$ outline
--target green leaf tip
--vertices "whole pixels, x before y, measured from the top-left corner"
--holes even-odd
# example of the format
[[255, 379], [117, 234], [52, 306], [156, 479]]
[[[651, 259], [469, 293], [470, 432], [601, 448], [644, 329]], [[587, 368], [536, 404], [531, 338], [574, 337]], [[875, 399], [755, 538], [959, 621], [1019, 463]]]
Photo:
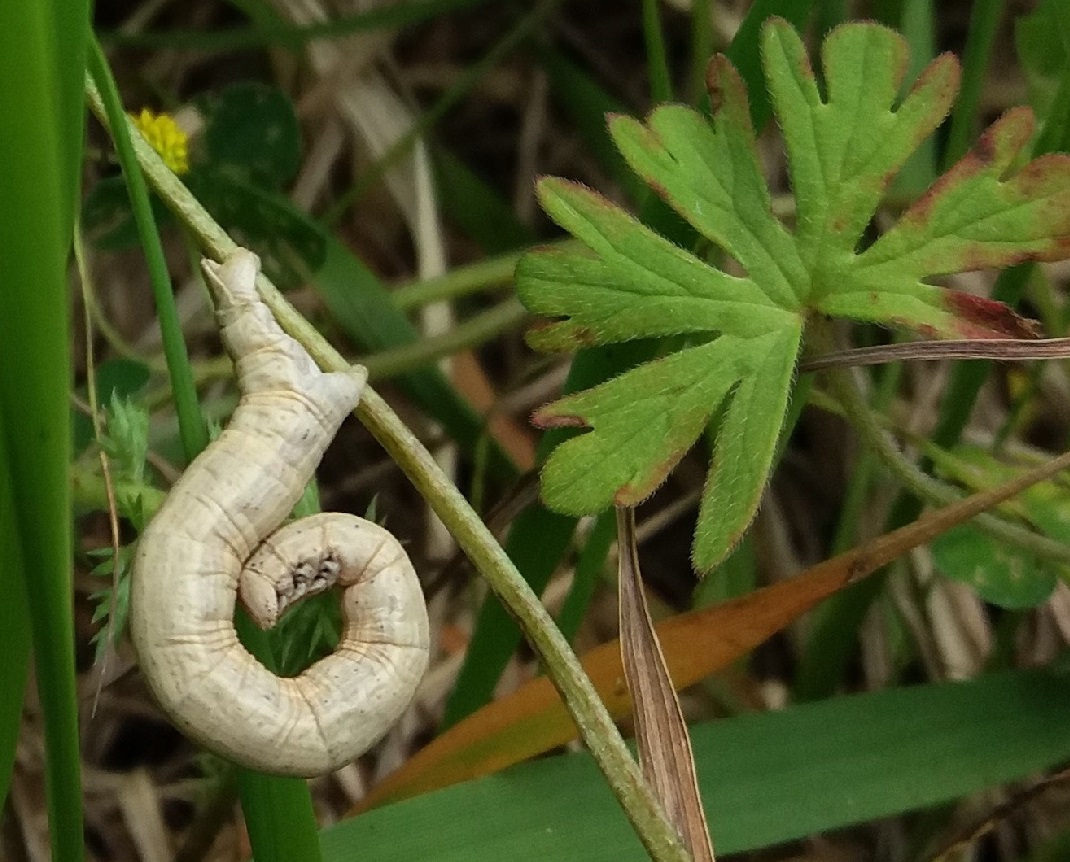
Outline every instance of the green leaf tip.
[[528, 342], [539, 350], [563, 350], [673, 335], [671, 353], [539, 410], [533, 418], [539, 426], [589, 429], [557, 447], [543, 470], [542, 493], [549, 508], [573, 515], [592, 514], [614, 505], [636, 505], [652, 493], [709, 426], [712, 430], [712, 455], [692, 551], [696, 569], [706, 571], [721, 561], [752, 521], [768, 477], [787, 408], [805, 324], [815, 314], [908, 328], [930, 337], [1035, 338], [1038, 328], [999, 302], [946, 289], [930, 282], [943, 274], [1070, 257], [1070, 155], [1051, 155], [1021, 164], [1034, 127], [1029, 109], [1012, 109], [992, 126], [969, 153], [908, 208], [896, 223], [868, 246], [866, 237], [883, 196], [907, 160], [946, 117], [959, 89], [959, 62], [948, 53], [933, 60], [902, 96], [909, 52], [903, 36], [874, 23], [846, 23], [831, 31], [821, 47], [821, 84], [798, 34], [785, 20], [769, 19], [760, 36], [763, 69], [784, 143], [796, 211], [792, 230], [774, 213], [741, 76], [724, 56], [713, 57], [707, 71], [713, 118], [681, 105], [659, 105], [642, 121], [621, 114], [608, 117], [610, 136], [630, 168], [720, 253], [718, 267], [660, 236], [604, 197], [578, 183], [547, 177], [537, 183], [538, 200], [550, 217], [583, 245], [529, 252], [517, 266], [517, 292], [527, 308], [547, 321], [528, 333]]

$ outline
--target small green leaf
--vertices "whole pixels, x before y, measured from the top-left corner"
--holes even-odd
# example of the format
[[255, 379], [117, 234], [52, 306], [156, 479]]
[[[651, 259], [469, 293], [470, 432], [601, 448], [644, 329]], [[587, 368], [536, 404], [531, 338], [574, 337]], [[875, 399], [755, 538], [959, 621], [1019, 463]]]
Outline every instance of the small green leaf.
[[1059, 83], [1070, 61], [1070, 7], [1062, 0], [1041, 0], [1032, 14], [1020, 17], [1015, 22], [1015, 42], [1018, 58], [1029, 84], [1029, 102], [1041, 117], [1046, 116], [1054, 100], [1059, 87]]
[[933, 132], [949, 110], [958, 88], [959, 73], [956, 61], [948, 54], [938, 58], [926, 68], [898, 109], [893, 109], [908, 62], [908, 47], [902, 36], [880, 25], [850, 24], [835, 28], [824, 41], [822, 55], [828, 98], [822, 99], [801, 39], [785, 21], [772, 21], [763, 32], [762, 50], [775, 111], [784, 136], [797, 211], [797, 238], [808, 266], [817, 268], [820, 259], [851, 255], [891, 181], [919, 144]]
[[256, 82], [244, 82], [229, 86], [203, 103], [205, 125], [198, 161], [236, 172], [259, 185], [279, 190], [292, 180], [301, 162], [301, 146], [299, 125], [291, 101], [279, 90]]
[[782, 426], [805, 321], [816, 313], [910, 328], [931, 336], [990, 338], [1036, 336], [1037, 328], [1001, 303], [944, 289], [929, 281], [944, 274], [1070, 256], [1070, 155], [1049, 155], [1016, 167], [1034, 124], [1027, 108], [1009, 111], [882, 236], [863, 249], [864, 234], [895, 176], [944, 118], [955, 98], [960, 74], [956, 60], [947, 54], [930, 63], [904, 98], [899, 97], [908, 59], [907, 43], [893, 30], [871, 23], [844, 24], [831, 32], [822, 47], [824, 90], [820, 87], [798, 34], [784, 20], [772, 19], [763, 27], [762, 62], [785, 143], [796, 208], [794, 235], [773, 213], [741, 77], [723, 56], [710, 65], [713, 121], [684, 106], [660, 106], [643, 122], [620, 116], [610, 118], [610, 134], [629, 166], [697, 231], [735, 261], [745, 274], [730, 274], [671, 244], [589, 189], [559, 179], [539, 182], [539, 199], [549, 215], [588, 249], [538, 250], [521, 259], [516, 290], [529, 310], [550, 320], [528, 336], [539, 350], [560, 350], [644, 338], [687, 335], [684, 349], [537, 412], [537, 422], [591, 429], [559, 447], [545, 466], [542, 491], [548, 507], [570, 514], [593, 514], [612, 504], [633, 504], [652, 492], [716, 415], [712, 463], [696, 530], [694, 561], [699, 570], [711, 568], [723, 558], [752, 519], [771, 468], [775, 441]]
[[115, 572], [115, 562], [111, 548], [103, 548], [98, 552], [89, 555], [104, 558], [91, 571], [92, 575], [109, 580], [109, 585], [91, 594], [89, 599], [95, 603], [92, 622], [100, 624], [90, 641], [95, 645], [95, 661], [99, 663], [103, 658], [108, 648], [119, 643], [126, 629], [129, 613], [130, 568], [133, 557], [133, 546], [120, 547], [118, 576]]
[[[1016, 549], [1002, 546], [972, 527], [965, 525], [943, 535], [931, 545], [934, 558], [942, 574], [972, 586], [985, 601], [1008, 608], [1030, 608], [1042, 603], [1051, 595], [1060, 573], [1060, 567], [1031, 557]], [[1001, 507], [1009, 515], [1025, 519], [1032, 525], [1058, 541], [1070, 541], [1070, 501], [1062, 484], [1053, 479], [1034, 485]], [[937, 471], [946, 478], [965, 481], [973, 487], [992, 487], [1014, 479], [1021, 469], [999, 460], [986, 450], [969, 446], [959, 446], [949, 455], [942, 456], [937, 463]]]
[[[819, 305], [827, 313], [872, 320], [865, 294], [878, 290], [894, 299], [910, 296], [921, 298], [940, 290], [920, 283], [925, 276], [1005, 266], [1029, 260], [1046, 261], [1066, 258], [1070, 250], [1070, 155], [1050, 154], [1036, 159], [1015, 173], [1010, 167], [1033, 133], [1032, 111], [1019, 107], [1008, 112], [983, 135], [973, 149], [944, 175], [902, 217], [899, 222], [856, 260], [853, 290], [837, 292]], [[1029, 337], [1038, 334], [1001, 304], [947, 291], [942, 307], [959, 318], [959, 331], [966, 337], [983, 337], [990, 332], [1015, 337]]]
[[144, 479], [144, 468], [149, 448], [148, 438], [149, 416], [147, 409], [140, 404], [119, 396], [113, 389], [106, 409], [107, 433], [101, 442], [104, 450], [112, 460], [118, 476], [140, 485]]
[[717, 431], [711, 465], [699, 512], [693, 551], [693, 562], [698, 571], [707, 571], [718, 565], [739, 540], [753, 518], [770, 472], [794, 377], [794, 363], [802, 333], [800, 320], [794, 327], [789, 327], [764, 340], [762, 344], [753, 341], [755, 364], [752, 374], [743, 375]]
[[654, 109], [646, 126], [628, 117], [611, 117], [610, 127], [614, 140], [632, 168], [663, 196], [667, 202], [705, 236], [735, 258], [753, 279], [754, 291], [789, 309], [796, 309], [809, 281], [791, 236], [771, 211], [771, 198], [759, 162], [745, 88], [736, 70], [722, 57], [716, 57], [709, 68], [715, 97], [718, 102], [711, 127], [706, 118], [687, 107], [672, 105]]
[[[119, 357], [103, 361], [96, 370], [97, 403], [105, 406], [110, 403], [114, 395], [132, 399], [137, 397], [151, 377], [151, 370], [144, 362]], [[80, 410], [72, 409], [71, 415], [72, 425], [72, 452], [79, 455], [94, 440], [94, 430], [90, 417]], [[86, 387], [79, 387], [79, 397], [86, 398]]]
[[1048, 599], [1056, 586], [1057, 577], [1051, 566], [993, 539], [986, 534], [968, 525], [962, 525], [943, 534], [932, 543], [933, 558], [940, 572], [945, 576], [968, 585], [985, 601], [1009, 609], [1025, 609], [1035, 607]]

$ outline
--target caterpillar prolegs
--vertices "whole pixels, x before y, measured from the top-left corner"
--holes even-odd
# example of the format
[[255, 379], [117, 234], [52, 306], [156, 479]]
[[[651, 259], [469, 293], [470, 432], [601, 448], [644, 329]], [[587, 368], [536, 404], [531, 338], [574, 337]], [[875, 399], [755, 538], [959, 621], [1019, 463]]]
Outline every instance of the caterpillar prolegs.
[[[347, 514], [319, 514], [279, 528], [297, 501], [345, 416], [357, 406], [366, 376], [362, 368], [343, 373], [322, 373], [301, 345], [284, 333], [255, 290], [259, 260], [247, 250], [237, 250], [221, 265], [205, 260], [202, 265], [214, 295], [224, 344], [234, 361], [242, 397], [226, 429], [186, 470], [138, 541], [131, 586], [131, 631], [144, 677], [162, 707], [180, 729], [212, 751], [257, 771], [307, 777], [329, 772], [362, 753], [386, 733], [410, 702], [428, 663], [428, 621], [421, 588], [408, 557], [396, 539], [378, 525]], [[342, 588], [343, 631], [337, 649], [293, 679], [275, 676], [240, 645], [232, 620], [237, 596], [260, 627], [272, 627], [289, 603], [337, 585]]]

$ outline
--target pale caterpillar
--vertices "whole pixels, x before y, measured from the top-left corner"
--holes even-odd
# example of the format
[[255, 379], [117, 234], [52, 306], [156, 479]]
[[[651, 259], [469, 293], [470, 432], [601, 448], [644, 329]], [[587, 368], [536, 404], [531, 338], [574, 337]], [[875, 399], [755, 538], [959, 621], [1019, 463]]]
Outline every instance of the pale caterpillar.
[[[131, 630], [143, 675], [160, 704], [180, 729], [212, 751], [257, 771], [311, 777], [336, 768], [367, 750], [392, 726], [410, 701], [428, 662], [428, 621], [421, 588], [408, 557], [394, 536], [375, 524], [350, 515], [320, 514], [277, 529], [292, 509], [345, 416], [357, 406], [366, 375], [362, 368], [345, 373], [323, 373], [299, 344], [283, 332], [255, 290], [259, 260], [249, 251], [237, 250], [221, 265], [205, 260], [202, 266], [214, 294], [223, 341], [234, 362], [242, 397], [226, 429], [187, 469], [139, 540], [131, 585]], [[341, 641], [337, 649], [295, 678], [278, 678], [240, 645], [233, 624], [236, 594], [259, 626], [271, 627], [289, 603], [337, 585], [343, 587]]]

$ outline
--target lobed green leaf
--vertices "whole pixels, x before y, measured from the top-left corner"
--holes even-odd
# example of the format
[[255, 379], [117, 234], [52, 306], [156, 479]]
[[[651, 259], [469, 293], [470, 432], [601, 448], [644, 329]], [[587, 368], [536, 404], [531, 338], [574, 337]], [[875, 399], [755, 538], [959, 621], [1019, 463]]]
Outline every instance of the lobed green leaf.
[[[959, 85], [958, 63], [949, 54], [939, 57], [924, 71], [898, 109], [894, 108], [908, 61], [906, 41], [898, 33], [877, 24], [845, 24], [833, 30], [824, 42], [822, 55], [828, 98], [823, 100], [801, 39], [786, 21], [772, 20], [763, 31], [762, 52], [775, 112], [783, 134], [796, 204], [796, 240], [807, 267], [817, 275], [825, 258], [852, 253], [890, 183], [917, 146], [934, 131], [950, 109]], [[816, 292], [829, 288], [817, 281]]]
[[693, 550], [693, 562], [698, 571], [708, 571], [718, 564], [737, 543], [752, 520], [771, 469], [777, 441], [782, 428], [794, 377], [795, 358], [798, 352], [802, 334], [802, 321], [775, 334], [759, 345], [752, 373], [742, 376], [718, 429], [709, 473], [701, 502]]
[[936, 58], [900, 99], [908, 59], [907, 43], [898, 33], [873, 23], [849, 23], [832, 30], [822, 47], [823, 89], [794, 28], [773, 18], [763, 28], [762, 59], [775, 113], [782, 130], [796, 205], [794, 234], [776, 217], [764, 177], [742, 79], [725, 57], [714, 58], [708, 73], [714, 110], [712, 121], [683, 105], [657, 107], [644, 122], [619, 115], [609, 118], [611, 136], [630, 167], [696, 230], [734, 260], [746, 275], [731, 275], [668, 242], [592, 191], [562, 180], [543, 179], [539, 199], [553, 219], [583, 243], [587, 250], [538, 251], [523, 258], [517, 271], [517, 291], [531, 312], [553, 319], [528, 337], [535, 348], [554, 350], [680, 334], [713, 336], [713, 340], [684, 349], [538, 411], [537, 422], [591, 429], [555, 450], [543, 473], [543, 495], [550, 508], [576, 515], [639, 502], [656, 488], [715, 416], [713, 455], [696, 531], [694, 561], [699, 570], [711, 568], [723, 558], [752, 519], [771, 468], [775, 442], [783, 424], [805, 320], [817, 313], [910, 328], [932, 336], [989, 338], [1037, 336], [1037, 328], [1001, 303], [940, 288], [929, 280], [950, 273], [1070, 256], [1070, 155], [1048, 155], [1016, 168], [1034, 127], [1028, 109], [1012, 110], [868, 248], [860, 248], [884, 194], [906, 162], [945, 117], [959, 88], [959, 66], [950, 54]]
[[755, 136], [750, 121], [745, 88], [737, 72], [724, 57], [714, 59], [710, 69], [720, 107], [710, 124], [705, 117], [684, 106], [672, 105], [654, 109], [646, 126], [628, 117], [611, 117], [610, 127], [614, 140], [631, 167], [697, 230], [728, 253], [747, 271], [759, 296], [763, 294], [785, 309], [796, 309], [809, 281], [789, 233], [772, 212], [771, 199], [758, 159]]
[[710, 266], [661, 237], [593, 191], [577, 185], [548, 177], [538, 184], [539, 201], [556, 222], [585, 243], [592, 252], [550, 249], [523, 258], [517, 269], [517, 287], [520, 298], [531, 311], [549, 317], [568, 315], [567, 320], [551, 323], [530, 333], [529, 342], [541, 350], [559, 350], [672, 334], [721, 331], [745, 337], [761, 336], [784, 325], [791, 319], [747, 279], [730, 276]]
[[[543, 491], [563, 513], [576, 515], [617, 506], [636, 505], [651, 494], [696, 441], [713, 414], [741, 379], [753, 375], [769, 351], [779, 347], [777, 333], [749, 340], [726, 335], [643, 365], [601, 385], [563, 399], [535, 413], [534, 422], [545, 427], [589, 426], [594, 433], [581, 435], [562, 444], [550, 456], [542, 473]], [[576, 466], [583, 464], [583, 481], [577, 481]]]

